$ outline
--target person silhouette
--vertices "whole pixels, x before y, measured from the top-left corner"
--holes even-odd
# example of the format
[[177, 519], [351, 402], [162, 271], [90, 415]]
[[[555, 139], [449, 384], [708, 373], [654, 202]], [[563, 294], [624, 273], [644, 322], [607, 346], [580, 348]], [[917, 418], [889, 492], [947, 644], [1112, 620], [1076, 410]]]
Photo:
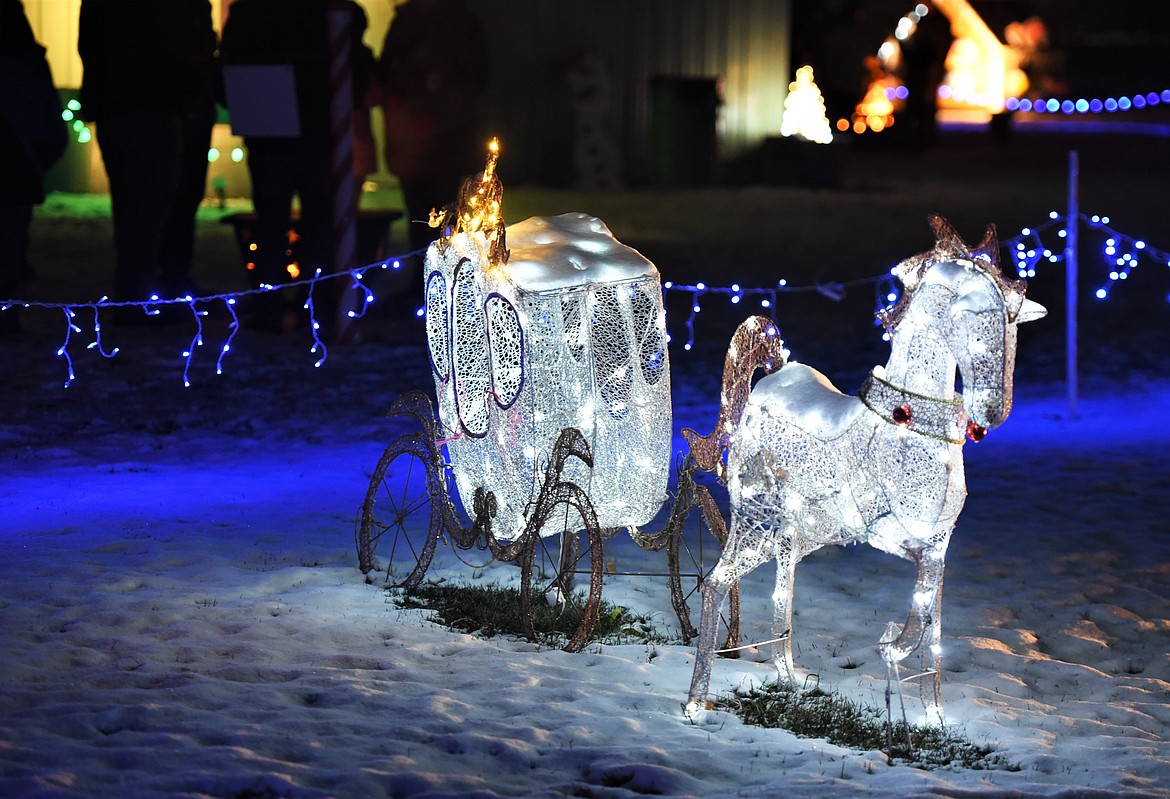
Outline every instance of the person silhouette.
[[[5, 189], [0, 195], [0, 299], [12, 299], [20, 283], [31, 271], [28, 261], [29, 230], [33, 206], [44, 201], [44, 173], [59, 159], [67, 144], [67, 133], [61, 114], [61, 106], [45, 56], [45, 49], [35, 39], [20, 0], [0, 0], [0, 151], [6, 155], [0, 160], [0, 185]], [[19, 328], [19, 306], [14, 306], [0, 313], [0, 334], [16, 332]]]
[[[326, 273], [334, 271], [333, 235], [334, 211], [332, 162], [333, 152], [330, 69], [331, 57], [328, 16], [331, 0], [235, 0], [223, 30], [221, 50], [227, 82], [233, 79], [228, 71], [237, 66], [274, 65], [291, 66], [295, 109], [254, 109], [274, 120], [288, 116], [288, 126], [251, 134], [243, 128], [256, 218], [253, 284], [277, 285], [289, 283], [289, 232], [292, 224], [294, 196], [300, 202], [297, 249], [300, 271], [311, 275], [319, 267]], [[361, 41], [368, 22], [364, 10], [354, 2], [346, 2], [350, 12], [350, 49], [354, 112], [364, 109], [374, 84], [374, 55]], [[256, 295], [244, 323], [255, 329], [278, 332], [294, 327], [296, 298], [278, 291]], [[330, 300], [316, 304], [324, 315], [334, 306]], [[236, 113], [228, 86], [228, 113]], [[321, 289], [336, 289], [331, 283], [321, 283]]]
[[[384, 42], [380, 60], [385, 131], [385, 154], [387, 167], [399, 180], [408, 217], [411, 250], [425, 249], [440, 233], [427, 225], [430, 209], [439, 209], [456, 200], [464, 178], [481, 170], [486, 138], [478, 128], [477, 100], [487, 86], [489, 78], [489, 48], [482, 22], [463, 0], [408, 0], [398, 5]], [[421, 297], [421, 258], [416, 258], [411, 277], [416, 289], [413, 296]]]
[[[117, 301], [141, 302], [154, 294], [172, 297], [198, 292], [189, 278], [193, 263], [196, 213], [205, 193], [208, 148], [215, 118], [217, 37], [213, 29], [210, 0], [82, 0], [79, 19], [78, 50], [84, 68], [80, 96], [83, 117], [94, 124], [109, 183], [113, 221], [115, 261], [113, 298]], [[126, 314], [123, 320], [146, 319], [145, 315]]]
[[[0, 185], [5, 189], [0, 195], [0, 299], [11, 299], [22, 280], [31, 272], [28, 262], [28, 229], [33, 220], [33, 206], [44, 202], [44, 175], [66, 149], [67, 133], [61, 115], [61, 105], [41, 44], [36, 41], [20, 0], [0, 0], [0, 151], [6, 154], [0, 161]], [[14, 306], [0, 313], [0, 335], [20, 330], [19, 307]]]

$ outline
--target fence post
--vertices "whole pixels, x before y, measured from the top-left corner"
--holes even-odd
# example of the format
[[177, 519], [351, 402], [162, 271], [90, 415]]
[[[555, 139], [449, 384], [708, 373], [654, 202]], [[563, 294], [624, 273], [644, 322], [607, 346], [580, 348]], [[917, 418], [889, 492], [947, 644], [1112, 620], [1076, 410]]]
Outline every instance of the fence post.
[[1077, 319], [1078, 271], [1078, 239], [1079, 217], [1078, 194], [1079, 162], [1078, 151], [1072, 150], [1069, 154], [1068, 201], [1066, 223], [1066, 245], [1065, 254], [1066, 276], [1066, 371], [1068, 414], [1070, 419], [1078, 419], [1078, 342]]

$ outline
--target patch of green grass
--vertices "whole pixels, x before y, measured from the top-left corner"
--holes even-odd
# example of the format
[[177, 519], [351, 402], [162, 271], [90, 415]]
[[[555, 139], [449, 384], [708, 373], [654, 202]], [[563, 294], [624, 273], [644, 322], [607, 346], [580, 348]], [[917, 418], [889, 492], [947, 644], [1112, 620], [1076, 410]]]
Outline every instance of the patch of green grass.
[[801, 737], [822, 738], [833, 744], [861, 751], [884, 751], [893, 761], [925, 769], [949, 768], [1018, 770], [1018, 766], [1010, 763], [991, 747], [974, 744], [948, 727], [940, 725], [910, 725], [911, 751], [906, 744], [906, 726], [901, 722], [896, 723], [891, 733], [881, 711], [817, 689], [805, 690], [787, 684], [769, 683], [757, 688], [733, 691], [730, 695], [717, 697], [714, 701], [715, 708], [732, 712], [746, 724], [770, 728], [783, 728]]
[[[395, 600], [401, 607], [432, 610], [434, 621], [460, 631], [484, 637], [507, 636], [524, 637], [525, 630], [520, 609], [519, 589], [494, 584], [478, 585], [427, 582], [410, 592], [396, 596]], [[602, 599], [599, 618], [590, 635], [590, 640], [613, 644], [630, 643], [668, 643], [671, 639], [654, 624], [651, 619]], [[538, 596], [533, 597], [533, 625], [540, 642], [549, 646], [562, 647], [581, 624], [584, 614], [585, 596], [581, 593], [576, 593], [555, 607]]]

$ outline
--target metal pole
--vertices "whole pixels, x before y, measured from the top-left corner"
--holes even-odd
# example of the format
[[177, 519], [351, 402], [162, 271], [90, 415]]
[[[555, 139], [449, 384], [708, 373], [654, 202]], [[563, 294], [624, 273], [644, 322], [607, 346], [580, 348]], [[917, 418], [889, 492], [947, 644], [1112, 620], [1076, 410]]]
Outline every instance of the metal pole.
[[1066, 275], [1066, 370], [1068, 413], [1070, 419], [1078, 419], [1078, 362], [1077, 319], [1078, 269], [1078, 237], [1079, 217], [1078, 194], [1079, 162], [1078, 151], [1069, 151], [1068, 207], [1066, 222], [1066, 246], [1065, 253]]

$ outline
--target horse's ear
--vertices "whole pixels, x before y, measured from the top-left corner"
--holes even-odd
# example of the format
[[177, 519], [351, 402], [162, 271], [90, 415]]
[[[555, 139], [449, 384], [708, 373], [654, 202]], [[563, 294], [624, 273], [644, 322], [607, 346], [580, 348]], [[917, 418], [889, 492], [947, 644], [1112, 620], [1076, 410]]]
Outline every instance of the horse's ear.
[[1044, 317], [1047, 313], [1047, 309], [1038, 303], [1024, 298], [1021, 304], [1021, 307], [1016, 317], [1016, 322], [1020, 324], [1036, 320]]
[[990, 263], [994, 265], [998, 265], [1000, 247], [995, 224], [989, 224], [981, 241], [971, 252], [972, 258], [978, 258], [983, 257]]
[[936, 237], [936, 243], [946, 243], [956, 245], [965, 250], [965, 244], [959, 235], [946, 219], [937, 214], [930, 214], [929, 221]]

